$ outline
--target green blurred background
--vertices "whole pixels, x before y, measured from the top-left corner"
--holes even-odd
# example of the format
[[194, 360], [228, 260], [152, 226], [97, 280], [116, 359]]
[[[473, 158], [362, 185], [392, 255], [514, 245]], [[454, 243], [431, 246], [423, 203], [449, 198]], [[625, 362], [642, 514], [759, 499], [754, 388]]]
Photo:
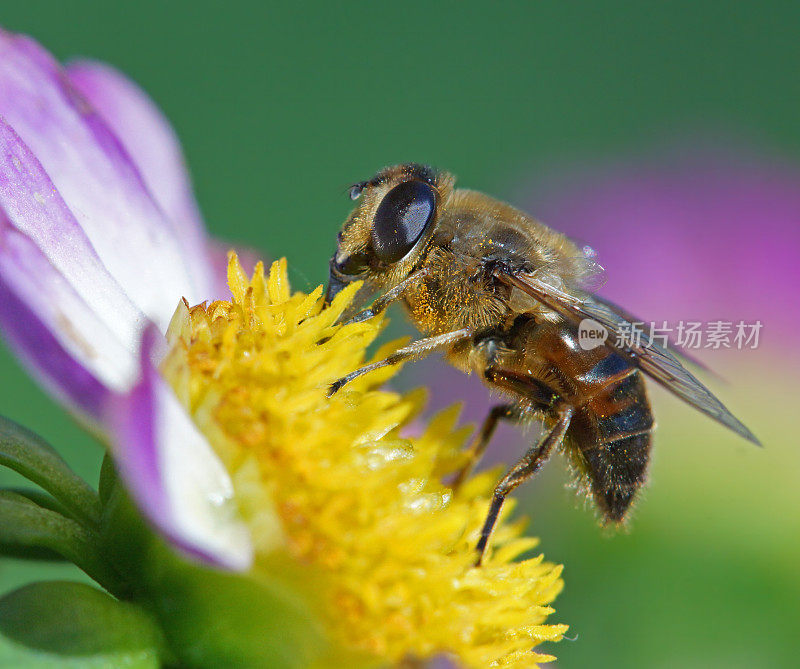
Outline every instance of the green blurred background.
[[[62, 59], [83, 55], [111, 62], [140, 83], [166, 112], [181, 137], [207, 224], [215, 235], [263, 249], [270, 257], [289, 256], [295, 286], [304, 290], [324, 281], [337, 227], [348, 210], [345, 187], [389, 163], [414, 160], [452, 169], [462, 184], [511, 199], [529, 177], [583, 160], [609, 160], [699, 128], [743, 138], [800, 161], [800, 39], [800, 5], [796, 2], [452, 2], [287, 3], [276, 7], [264, 2], [31, 1], [0, 4], [0, 24], [32, 35]], [[767, 353], [725, 373], [735, 381], [724, 395], [769, 447], [759, 452], [657, 393], [659, 429], [652, 485], [628, 534], [606, 537], [565, 491], [563, 466], [555, 464], [521, 495], [547, 558], [566, 564], [566, 587], [552, 619], [569, 623], [576, 640], [549, 647], [563, 667], [796, 667], [800, 634], [800, 455], [795, 447], [797, 371], [779, 373]], [[64, 453], [80, 474], [96, 481], [101, 451], [35, 386], [4, 348], [0, 353], [0, 412], [42, 433]], [[74, 574], [64, 566], [0, 563], [0, 592], [32, 579]]]

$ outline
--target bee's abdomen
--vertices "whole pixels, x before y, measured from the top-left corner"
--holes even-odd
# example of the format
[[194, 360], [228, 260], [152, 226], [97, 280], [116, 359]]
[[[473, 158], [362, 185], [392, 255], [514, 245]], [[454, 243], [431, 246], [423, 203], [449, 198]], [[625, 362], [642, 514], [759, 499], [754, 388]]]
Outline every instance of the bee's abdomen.
[[641, 372], [621, 356], [608, 349], [603, 349], [603, 356], [582, 374], [576, 377], [576, 401], [581, 405], [569, 435], [575, 458], [588, 478], [592, 492], [605, 518], [611, 521], [622, 520], [646, 479], [654, 421]]
[[[566, 323], [537, 322], [533, 317], [519, 317], [510, 332], [508, 347], [517, 354], [508, 365], [522, 376], [523, 371], [536, 382], [528, 381], [530, 387], [546, 386], [552, 393], [552, 402], [565, 402], [573, 408], [571, 423], [565, 436], [566, 451], [585, 478], [599, 509], [606, 520], [615, 522], [623, 519], [646, 479], [654, 421], [647, 396], [643, 375], [630, 361], [610, 348], [603, 345], [586, 350], [580, 344], [576, 327]], [[546, 406], [548, 401], [539, 399]]]

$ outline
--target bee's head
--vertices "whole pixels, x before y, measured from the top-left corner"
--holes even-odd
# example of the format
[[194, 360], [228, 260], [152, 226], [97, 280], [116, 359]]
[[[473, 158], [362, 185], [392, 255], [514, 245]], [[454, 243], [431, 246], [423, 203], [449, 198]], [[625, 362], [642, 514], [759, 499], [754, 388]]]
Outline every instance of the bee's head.
[[423, 254], [439, 214], [441, 203], [452, 192], [453, 176], [425, 166], [411, 163], [386, 168], [369, 180], [355, 184], [349, 190], [350, 198], [359, 202], [339, 231], [337, 250], [330, 262], [330, 276], [326, 297], [328, 303], [349, 282], [362, 279], [374, 285], [387, 286], [396, 284], [409, 274]]

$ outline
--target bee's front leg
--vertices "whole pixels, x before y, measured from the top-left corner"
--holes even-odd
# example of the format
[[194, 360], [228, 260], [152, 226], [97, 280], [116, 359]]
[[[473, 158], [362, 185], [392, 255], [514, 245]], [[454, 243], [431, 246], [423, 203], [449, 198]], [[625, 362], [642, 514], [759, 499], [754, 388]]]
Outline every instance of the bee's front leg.
[[371, 306], [358, 312], [343, 324], [357, 323], [371, 318], [381, 313], [393, 302], [401, 297], [410, 287], [418, 285], [421, 280], [428, 274], [427, 269], [423, 268], [411, 274], [394, 287], [374, 300]]

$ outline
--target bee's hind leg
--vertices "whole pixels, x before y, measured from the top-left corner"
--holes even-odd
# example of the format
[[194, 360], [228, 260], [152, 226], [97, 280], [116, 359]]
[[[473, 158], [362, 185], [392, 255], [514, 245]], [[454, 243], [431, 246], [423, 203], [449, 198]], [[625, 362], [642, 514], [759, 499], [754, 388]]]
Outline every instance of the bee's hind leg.
[[554, 446], [561, 442], [570, 424], [573, 413], [572, 407], [563, 404], [553, 409], [559, 418], [553, 428], [513, 466], [495, 487], [490, 508], [485, 521], [476, 548], [477, 554], [476, 566], [480, 566], [489, 538], [495, 525], [506, 496], [510, 492], [520, 484], [535, 475], [548, 458]]

